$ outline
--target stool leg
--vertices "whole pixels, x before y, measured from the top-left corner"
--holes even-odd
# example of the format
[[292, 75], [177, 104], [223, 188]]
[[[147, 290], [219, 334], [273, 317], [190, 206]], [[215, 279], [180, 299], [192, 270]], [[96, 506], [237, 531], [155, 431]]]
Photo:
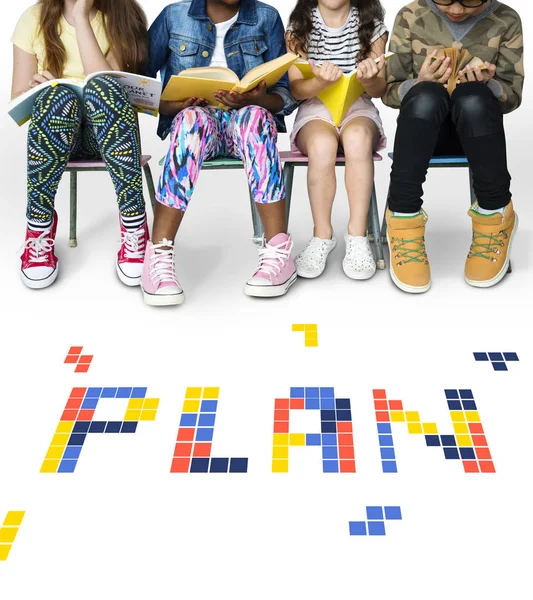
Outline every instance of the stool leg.
[[155, 191], [154, 183], [151, 170], [149, 163], [146, 163], [143, 168], [144, 173], [149, 193], [150, 200], [152, 208], [153, 213], [155, 213], [156, 198]]
[[385, 269], [385, 263], [383, 249], [380, 237], [380, 228], [379, 215], [376, 190], [374, 183], [371, 199], [370, 210], [372, 225], [371, 230], [373, 234], [375, 242], [376, 262], [377, 269], [381, 270]]
[[70, 173], [70, 226], [69, 247], [77, 247], [77, 171], [73, 169]]
[[383, 244], [387, 244], [387, 228], [386, 215], [386, 211], [388, 206], [388, 202], [390, 193], [390, 189], [387, 195], [387, 202], [385, 206], [381, 228], [381, 241]]
[[475, 203], [477, 199], [475, 193], [473, 183], [473, 178], [471, 169], [469, 167], [469, 175], [470, 195], [470, 203], [471, 205]]
[[294, 174], [294, 163], [285, 163], [283, 168], [283, 172], [284, 184], [286, 192], [286, 219], [287, 229], [288, 231], [289, 223], [290, 211], [292, 199], [293, 184]]
[[263, 225], [257, 208], [256, 203], [250, 191], [249, 193], [251, 210], [252, 215], [253, 229], [253, 242], [258, 245], [262, 244], [263, 237], [264, 233]]

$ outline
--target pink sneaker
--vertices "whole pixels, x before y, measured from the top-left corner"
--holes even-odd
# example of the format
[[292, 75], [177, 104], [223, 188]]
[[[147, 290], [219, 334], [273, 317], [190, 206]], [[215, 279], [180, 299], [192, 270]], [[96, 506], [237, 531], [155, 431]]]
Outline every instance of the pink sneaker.
[[117, 256], [116, 268], [117, 274], [121, 282], [128, 286], [140, 286], [146, 247], [149, 237], [148, 227], [146, 222], [136, 230], [131, 232], [123, 227], [122, 222], [120, 223], [121, 235], [121, 246]]
[[175, 270], [175, 262], [173, 242], [163, 238], [161, 243], [155, 245], [148, 241], [147, 247], [142, 275], [141, 286], [145, 303], [154, 306], [159, 306], [178, 305], [184, 303], [184, 293], [176, 277]]
[[296, 280], [297, 274], [291, 253], [293, 245], [291, 237], [284, 233], [280, 233], [267, 242], [263, 239], [262, 247], [259, 251], [260, 263], [252, 278], [245, 284], [245, 294], [254, 297], [275, 297], [284, 295]]
[[55, 239], [57, 227], [57, 213], [54, 211], [51, 229], [42, 232], [30, 230], [28, 226], [21, 256], [21, 279], [26, 286], [33, 289], [43, 289], [53, 284], [57, 277], [59, 269], [58, 259], [55, 255], [53, 248], [55, 243]]

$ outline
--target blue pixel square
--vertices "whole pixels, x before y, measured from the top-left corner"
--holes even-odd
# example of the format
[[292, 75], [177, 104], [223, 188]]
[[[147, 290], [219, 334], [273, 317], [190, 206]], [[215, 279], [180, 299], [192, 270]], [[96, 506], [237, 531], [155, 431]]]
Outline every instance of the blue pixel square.
[[72, 433], [68, 441], [68, 445], [78, 446], [82, 446], [84, 443], [87, 434], [76, 434]]
[[458, 391], [461, 399], [466, 400], [464, 399], [470, 400], [474, 398], [473, 393], [471, 389], [462, 389]]
[[320, 412], [321, 420], [324, 421], [336, 421], [336, 415], [335, 410], [326, 410], [322, 409]]
[[132, 389], [131, 396], [133, 398], [146, 398], [147, 388], [148, 387], [135, 387]]
[[320, 397], [321, 399], [330, 398], [334, 398], [334, 388], [332, 387], [324, 387], [320, 388]]
[[214, 473], [227, 473], [229, 468], [229, 458], [212, 458], [210, 464], [209, 472]]
[[209, 458], [192, 458], [190, 466], [190, 473], [208, 473], [209, 469]]
[[326, 473], [338, 473], [339, 471], [339, 465], [337, 460], [323, 460], [323, 472]]
[[490, 361], [503, 361], [504, 359], [502, 353], [496, 352], [490, 352], [488, 353]]
[[447, 402], [449, 410], [462, 410], [462, 405], [460, 400], [448, 400]]
[[116, 393], [118, 388], [114, 388], [106, 387], [102, 389], [102, 392], [100, 396], [102, 398], [115, 398]]
[[390, 423], [378, 422], [377, 427], [378, 433], [383, 434], [388, 434], [392, 433], [392, 431]]
[[384, 521], [369, 521], [368, 524], [368, 534], [371, 536], [382, 536], [386, 535], [385, 529], [385, 525]]
[[460, 447], [459, 449], [461, 457], [461, 459], [465, 460], [475, 460], [476, 458], [474, 449], [470, 447]]
[[89, 432], [92, 433], [104, 433], [104, 432], [106, 428], [107, 422], [103, 421], [92, 421], [94, 422], [90, 422]]
[[487, 361], [489, 360], [487, 354], [484, 352], [474, 352], [473, 354], [476, 361]]
[[463, 409], [466, 410], [477, 410], [476, 404], [474, 400], [466, 400], [464, 401], [463, 402]]
[[180, 422], [180, 427], [196, 427], [197, 422], [198, 418], [198, 414], [196, 413], [184, 413], [181, 415]]
[[109, 421], [106, 426], [105, 433], [119, 433], [121, 429], [122, 423], [123, 422], [117, 422]]
[[229, 473], [247, 473], [248, 465], [248, 458], [231, 458], [230, 462]]
[[427, 446], [439, 446], [441, 445], [439, 436], [437, 435], [425, 435], [426, 443]]
[[359, 522], [349, 522], [349, 527], [350, 535], [353, 536], [366, 536], [367, 532], [366, 523], [361, 521], [357, 521]]
[[91, 423], [90, 421], [79, 421], [74, 424], [74, 426], [72, 432], [75, 433], [87, 433], [89, 430]]
[[388, 520], [402, 520], [402, 518], [401, 507], [397, 506], [386, 506], [385, 508], [384, 506], [385, 514], [385, 519]]
[[446, 459], [459, 459], [459, 453], [457, 448], [447, 447], [445, 448], [444, 449], [444, 454]]
[[325, 433], [327, 434], [322, 434], [322, 445], [325, 446], [337, 446], [337, 435], [332, 433]]
[[351, 415], [351, 410], [337, 410], [337, 420], [340, 421], [350, 421], [352, 420]]
[[[320, 396], [320, 392], [318, 387], [308, 387], [306, 388], [305, 389], [305, 398], [319, 398]], [[299, 397], [304, 397], [303, 395]]]
[[379, 441], [379, 445], [383, 447], [390, 447], [394, 446], [393, 440], [393, 436], [391, 435], [378, 435]]
[[96, 409], [98, 404], [99, 398], [85, 398], [81, 406], [81, 409], [88, 410], [92, 410]]
[[334, 410], [335, 408], [335, 402], [334, 398], [320, 398], [320, 401], [321, 409], [326, 410]]
[[77, 460], [67, 460], [63, 459], [60, 464], [58, 468], [58, 473], [72, 473], [75, 471], [76, 463], [77, 465]]
[[445, 391], [445, 395], [447, 399], [459, 399], [459, 397], [458, 390], [450, 389], [446, 389]]
[[89, 387], [86, 392], [84, 398], [99, 398], [103, 389], [100, 387]]
[[384, 518], [383, 512], [383, 508], [379, 506], [367, 506], [366, 509], [367, 516], [367, 520], [383, 520]]
[[79, 458], [82, 448], [81, 446], [67, 446], [65, 449], [63, 456], [63, 459], [73, 459], [77, 460]]
[[449, 446], [453, 447], [457, 446], [457, 444], [456, 439], [454, 435], [442, 435], [441, 437], [441, 441], [443, 446]]
[[519, 361], [519, 357], [518, 357], [517, 353], [513, 352], [504, 352], [503, 354], [506, 361], [514, 362]]
[[338, 451], [337, 447], [333, 446], [326, 446], [322, 448], [322, 455], [323, 459], [338, 459]]
[[316, 410], [320, 409], [320, 402], [319, 398], [306, 398], [305, 401], [305, 409], [308, 410]]
[[291, 387], [290, 390], [290, 397], [293, 398], [304, 398], [305, 396], [304, 388], [300, 387]]
[[351, 409], [351, 405], [350, 400], [349, 398], [337, 398], [335, 401], [337, 410], [342, 410]]
[[121, 429], [121, 433], [135, 433], [138, 425], [138, 422], [134, 421], [125, 421], [127, 422], [123, 422]]
[[117, 390], [116, 398], [131, 398], [132, 396], [131, 397], [132, 388], [119, 387]]
[[213, 428], [198, 428], [196, 431], [195, 440], [198, 441], [204, 442], [208, 442], [212, 441], [214, 430]]
[[387, 460], [382, 461], [382, 467], [383, 473], [396, 473], [398, 472], [397, 468], [397, 464], [396, 461], [392, 460]]
[[217, 409], [218, 401], [216, 400], [202, 400], [201, 405], [201, 412], [204, 413], [216, 413]]
[[306, 434], [306, 446], [320, 446], [321, 444], [321, 435], [319, 434]]
[[198, 425], [201, 427], [214, 427], [215, 423], [216, 415], [216, 413], [202, 413], [204, 414], [200, 414]]
[[335, 421], [322, 421], [321, 424], [321, 432], [324, 433], [336, 433], [337, 431], [337, 425]]
[[383, 446], [380, 450], [381, 459], [390, 459], [394, 460], [395, 458], [395, 451], [393, 447], [387, 447], [383, 448]]
[[497, 371], [509, 371], [505, 362], [493, 362], [492, 365], [494, 370]]

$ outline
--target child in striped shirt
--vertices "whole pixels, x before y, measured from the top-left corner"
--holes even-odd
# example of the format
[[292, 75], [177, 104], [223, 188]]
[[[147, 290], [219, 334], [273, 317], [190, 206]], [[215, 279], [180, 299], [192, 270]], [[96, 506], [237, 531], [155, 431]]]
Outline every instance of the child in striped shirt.
[[[315, 77], [305, 80], [297, 67], [292, 67], [289, 73], [292, 94], [297, 101], [305, 101], [300, 105], [291, 137], [293, 149], [300, 151], [309, 157], [308, 190], [314, 222], [314, 233], [307, 246], [295, 260], [298, 276], [314, 279], [323, 273], [329, 253], [335, 248], [336, 242], [331, 221], [332, 207], [336, 189], [335, 163], [338, 152], [342, 150], [346, 159], [346, 172], [345, 179], [350, 209], [350, 219], [345, 237], [346, 249], [343, 265], [344, 274], [353, 279], [368, 279], [374, 275], [376, 266], [367, 235], [367, 218], [374, 177], [373, 153], [385, 147], [386, 140], [378, 110], [371, 101], [371, 97], [381, 97], [386, 88], [384, 54], [388, 33], [383, 21], [384, 12], [379, 0], [299, 0], [291, 15], [287, 35], [288, 49], [308, 59]], [[354, 69], [366, 92], [351, 107], [337, 128], [330, 113], [317, 95]]]

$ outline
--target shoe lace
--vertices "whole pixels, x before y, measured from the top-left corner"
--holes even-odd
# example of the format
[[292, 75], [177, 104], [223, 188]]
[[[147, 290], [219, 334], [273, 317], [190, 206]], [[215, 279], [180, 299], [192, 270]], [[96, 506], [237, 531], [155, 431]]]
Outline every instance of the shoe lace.
[[498, 248], [505, 246], [503, 240], [508, 238], [507, 232], [503, 230], [495, 235], [479, 232], [475, 230], [473, 232], [473, 240], [468, 258], [478, 257], [493, 262], [497, 262], [497, 258], [489, 255], [493, 254], [501, 255], [501, 250]]
[[55, 243], [55, 239], [48, 237], [51, 231], [45, 231], [36, 238], [30, 238], [26, 240], [18, 252], [22, 252], [27, 248], [29, 251], [29, 261], [38, 263], [47, 262], [49, 255], [52, 250]]
[[173, 242], [168, 240], [165, 237], [160, 244], [153, 245], [153, 254], [151, 258], [149, 275], [153, 282], [160, 284], [165, 282], [169, 282], [179, 286], [175, 273], [174, 252]]
[[121, 245], [125, 246], [125, 257], [131, 259], [142, 259], [144, 256], [146, 240], [145, 241], [144, 225], [133, 231], [123, 231], [122, 234]]
[[428, 264], [427, 255], [425, 247], [425, 241], [424, 236], [419, 237], [407, 239], [403, 238], [392, 238], [393, 247], [393, 251], [398, 253], [393, 257], [399, 260], [398, 267], [411, 262]]
[[264, 247], [259, 250], [259, 255], [260, 261], [256, 273], [263, 272], [270, 276], [275, 276], [279, 274], [285, 265], [291, 254], [292, 247], [292, 243], [288, 244], [285, 248], [283, 247], [286, 243], [276, 246], [272, 246], [265, 242], [264, 243]]

